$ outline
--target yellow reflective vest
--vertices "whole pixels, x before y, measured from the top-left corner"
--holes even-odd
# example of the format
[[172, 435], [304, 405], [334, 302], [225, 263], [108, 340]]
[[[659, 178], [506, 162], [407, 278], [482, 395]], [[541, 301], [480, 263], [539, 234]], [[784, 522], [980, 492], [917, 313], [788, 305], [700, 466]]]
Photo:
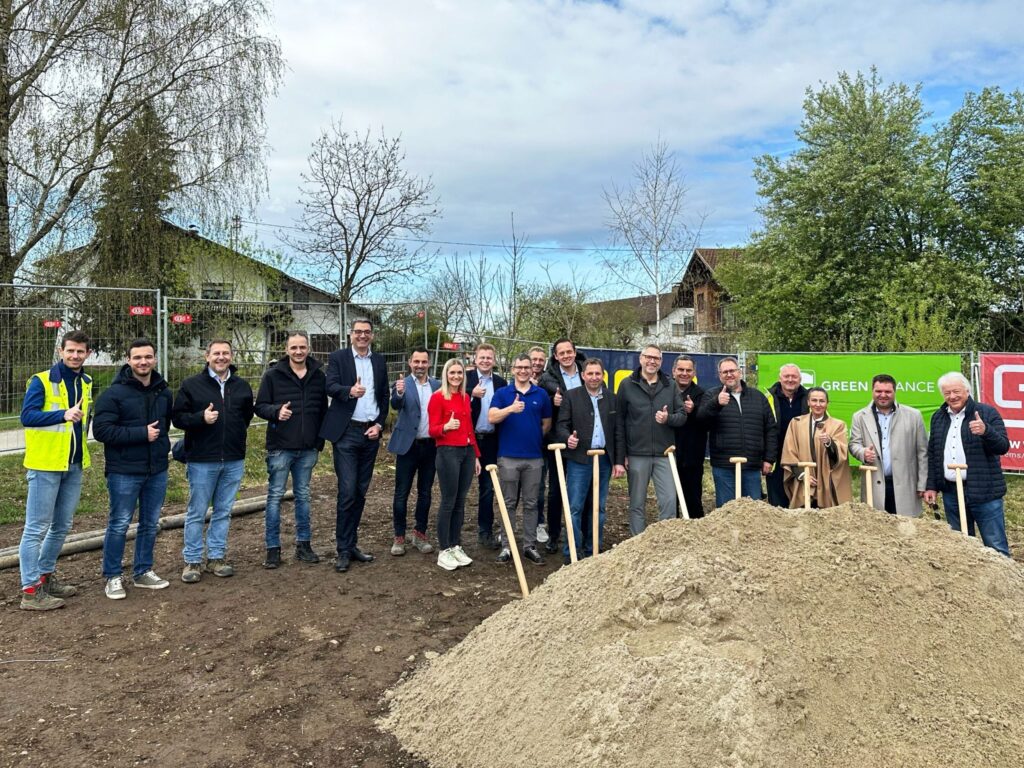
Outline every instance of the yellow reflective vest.
[[[44, 471], [67, 471], [75, 438], [74, 425], [70, 422], [63, 421], [58, 424], [39, 427], [25, 427], [25, 456], [23, 464], [28, 469]], [[33, 379], [38, 379], [43, 386], [45, 400], [41, 410], [45, 412], [66, 410], [72, 406], [66, 386], [62, 378], [53, 381], [50, 370], [37, 373], [29, 381], [29, 386]], [[83, 373], [82, 380], [82, 408], [83, 412], [82, 427], [82, 469], [90, 467], [87, 438], [92, 402], [91, 394], [92, 380]]]

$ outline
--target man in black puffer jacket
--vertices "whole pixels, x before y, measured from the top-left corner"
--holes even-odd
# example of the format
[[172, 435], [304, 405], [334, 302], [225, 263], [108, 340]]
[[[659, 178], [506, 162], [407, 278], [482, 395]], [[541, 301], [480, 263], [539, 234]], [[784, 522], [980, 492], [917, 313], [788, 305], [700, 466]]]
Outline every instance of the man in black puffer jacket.
[[303, 330], [289, 333], [286, 342], [286, 356], [264, 374], [256, 399], [256, 414], [268, 421], [266, 436], [267, 462], [269, 479], [265, 515], [265, 541], [267, 552], [264, 567], [270, 569], [277, 568], [281, 561], [280, 526], [280, 506], [289, 474], [292, 478], [295, 507], [296, 560], [316, 564], [320, 559], [312, 548], [310, 493], [311, 476], [324, 442], [318, 435], [327, 409], [326, 376], [320, 361], [309, 355], [309, 337]]
[[207, 363], [203, 370], [183, 382], [175, 399], [172, 416], [174, 425], [185, 431], [185, 450], [188, 461], [189, 500], [186, 512], [183, 555], [186, 564], [181, 577], [185, 583], [197, 583], [201, 577], [204, 548], [204, 529], [206, 512], [212, 502], [213, 510], [206, 537], [206, 570], [219, 577], [232, 576], [235, 570], [225, 560], [231, 510], [244, 472], [247, 431], [254, 414], [253, 393], [249, 383], [235, 373], [231, 342], [218, 338], [208, 343], [205, 357]]
[[111, 599], [124, 599], [126, 595], [122, 573], [122, 561], [128, 528], [137, 507], [139, 516], [133, 563], [133, 583], [138, 588], [161, 589], [169, 585], [153, 571], [153, 550], [167, 485], [168, 456], [170, 449], [171, 396], [166, 381], [155, 369], [156, 358], [154, 345], [147, 339], [137, 339], [129, 345], [127, 364], [121, 368], [111, 385], [97, 399], [94, 411], [93, 436], [104, 445], [105, 471], [110, 501], [109, 517], [103, 545], [103, 572], [106, 596]]
[[719, 360], [718, 369], [722, 386], [709, 389], [702, 398], [699, 415], [709, 428], [709, 451], [716, 491], [716, 508], [735, 498], [735, 471], [730, 459], [736, 457], [746, 458], [741, 477], [741, 495], [756, 499], [761, 499], [761, 476], [769, 474], [778, 456], [777, 427], [775, 418], [764, 394], [750, 387], [741, 378], [737, 358], [727, 357]]
[[970, 383], [960, 372], [950, 372], [939, 378], [938, 385], [946, 403], [932, 415], [928, 449], [928, 472], [924, 499], [928, 504], [935, 504], [937, 493], [941, 492], [947, 521], [953, 530], [961, 531], [955, 470], [947, 468], [949, 464], [967, 464], [967, 469], [962, 471], [968, 531], [973, 536], [977, 528], [985, 545], [1009, 557], [1010, 553], [1005, 530], [1004, 503], [1006, 484], [999, 459], [1010, 447], [1006, 427], [999, 413], [994, 407], [974, 401], [970, 394]]

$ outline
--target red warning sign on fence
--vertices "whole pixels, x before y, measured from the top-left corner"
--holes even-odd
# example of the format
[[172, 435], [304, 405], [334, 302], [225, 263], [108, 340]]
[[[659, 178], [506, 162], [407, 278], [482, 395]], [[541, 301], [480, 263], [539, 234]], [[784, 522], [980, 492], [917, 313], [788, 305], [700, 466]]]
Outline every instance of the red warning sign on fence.
[[1024, 471], [1024, 355], [1016, 354], [980, 353], [981, 384], [981, 401], [994, 405], [1002, 417], [1007, 430], [1010, 448], [1001, 458], [1003, 470]]
[[460, 343], [454, 342], [445, 342], [440, 346], [446, 350], [458, 351], [461, 347]]
[[132, 305], [129, 309], [129, 314], [132, 316], [152, 316], [154, 311], [152, 306]]
[[59, 328], [63, 325], [61, 320], [43, 320], [42, 323], [43, 327], [48, 329]]
[[171, 322], [178, 324], [191, 324], [193, 320], [192, 315], [188, 313], [175, 313], [171, 315]]

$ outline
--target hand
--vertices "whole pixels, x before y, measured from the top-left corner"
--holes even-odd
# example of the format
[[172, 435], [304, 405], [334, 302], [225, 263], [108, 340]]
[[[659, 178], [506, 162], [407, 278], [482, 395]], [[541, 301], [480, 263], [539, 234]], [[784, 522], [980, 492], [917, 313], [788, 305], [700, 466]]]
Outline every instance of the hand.
[[830, 435], [823, 431], [818, 431], [816, 434], [818, 441], [826, 448], [830, 446], [832, 442]]
[[478, 398], [483, 398], [486, 393], [486, 388], [482, 385], [478, 383], [476, 387], [475, 386], [471, 392], [472, 396]]
[[717, 400], [719, 404], [724, 407], [729, 403], [731, 396], [728, 390], [724, 386], [718, 396]]
[[68, 422], [77, 423], [81, 421], [84, 415], [82, 409], [81, 410], [82, 398], [72, 406], [72, 407], [64, 411], [64, 420]]
[[917, 496], [919, 499], [924, 497], [925, 493], [926, 492], [921, 491], [917, 491]]
[[668, 419], [668, 410], [667, 405], [660, 410], [655, 412], [654, 416], [655, 420], [658, 424], [665, 424]]
[[518, 393], [515, 396], [514, 402], [509, 407], [509, 413], [522, 413], [525, 409], [525, 403], [520, 397]]
[[395, 386], [395, 391], [399, 396], [403, 396], [405, 391], [405, 382], [404, 377], [397, 379]]
[[976, 436], [980, 436], [984, 434], [986, 430], [986, 425], [981, 416], [980, 412], [976, 411], [974, 420], [970, 421], [969, 428], [970, 432]]
[[371, 440], [375, 440], [379, 439], [382, 431], [382, 427], [377, 424], [373, 424], [363, 433], [367, 438]]
[[479, 459], [475, 459], [474, 475], [478, 477], [481, 473], [481, 465]]
[[692, 413], [694, 407], [694, 403], [688, 394], [683, 404], [683, 409], [687, 414]]
[[560, 391], [560, 387], [556, 387], [556, 391], [552, 399], [554, 406], [560, 406], [562, 402], [562, 395]]
[[156, 421], [147, 425], [147, 438], [149, 442], [153, 442], [157, 440], [160, 434], [159, 421]]
[[284, 404], [280, 407], [278, 414], [278, 421], [286, 421], [290, 419], [292, 415], [292, 411], [290, 407], [290, 400]]
[[613, 465], [612, 474], [612, 478], [619, 478], [624, 477], [626, 473], [626, 469], [624, 465], [620, 464]]
[[763, 462], [762, 467], [762, 475], [766, 476], [771, 474], [772, 470], [772, 463], [768, 462]]
[[454, 411], [450, 417], [450, 418], [443, 427], [443, 431], [448, 432], [458, 430], [461, 424], [461, 421], [455, 417]]
[[579, 440], [578, 436], [577, 431], [574, 430], [571, 435], [567, 438], [566, 444], [569, 449], [576, 449], [579, 444]]
[[209, 425], [214, 424], [218, 420], [219, 414], [214, 408], [213, 403], [210, 403], [203, 413], [204, 422]]
[[876, 460], [877, 456], [875, 450], [872, 446], [869, 446], [864, 449], [864, 463], [869, 464], [873, 464]]
[[934, 490], [926, 490], [923, 494], [923, 498], [926, 504], [932, 505], [936, 504], [937, 496], [937, 492]]
[[817, 482], [816, 478], [814, 475], [810, 475], [808, 479], [809, 479], [809, 484], [811, 488], [816, 488], [818, 483]]
[[361, 398], [366, 392], [366, 388], [361, 383], [360, 377], [357, 375], [355, 383], [350, 389], [350, 398], [355, 399]]

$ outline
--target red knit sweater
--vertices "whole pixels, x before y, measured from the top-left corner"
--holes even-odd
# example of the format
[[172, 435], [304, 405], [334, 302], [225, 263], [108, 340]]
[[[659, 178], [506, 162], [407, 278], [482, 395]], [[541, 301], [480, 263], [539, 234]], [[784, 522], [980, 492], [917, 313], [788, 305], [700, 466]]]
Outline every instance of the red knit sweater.
[[[453, 393], [450, 400], [445, 398], [441, 390], [437, 390], [431, 397], [428, 404], [429, 435], [435, 439], [437, 446], [459, 447], [469, 445], [473, 447], [476, 456], [480, 457], [480, 453], [476, 441], [469, 396], [464, 393]], [[444, 427], [453, 414], [460, 423], [458, 429], [445, 432]]]

